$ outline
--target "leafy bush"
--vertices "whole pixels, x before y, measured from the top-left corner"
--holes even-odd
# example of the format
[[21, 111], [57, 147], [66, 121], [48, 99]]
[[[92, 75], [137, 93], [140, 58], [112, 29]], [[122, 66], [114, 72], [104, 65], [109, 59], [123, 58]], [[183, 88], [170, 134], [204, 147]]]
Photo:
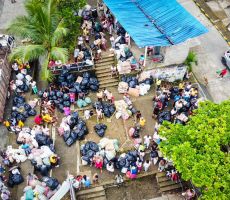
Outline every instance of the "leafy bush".
[[188, 55], [184, 63], [184, 64], [188, 66], [188, 71], [191, 72], [192, 70], [192, 63], [198, 64], [197, 63], [197, 56], [195, 52], [191, 51], [188, 53]]

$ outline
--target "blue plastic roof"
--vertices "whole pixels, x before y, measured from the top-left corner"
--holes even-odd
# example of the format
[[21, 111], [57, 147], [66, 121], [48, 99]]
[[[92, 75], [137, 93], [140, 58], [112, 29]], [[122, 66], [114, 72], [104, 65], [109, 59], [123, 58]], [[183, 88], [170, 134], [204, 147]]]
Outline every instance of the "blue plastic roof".
[[152, 46], [169, 46], [173, 45], [178, 44], [187, 40], [187, 39], [196, 37], [209, 31], [197, 20], [180, 5], [176, 0], [104, 0], [104, 2], [111, 11], [118, 21], [125, 29], [139, 47]]

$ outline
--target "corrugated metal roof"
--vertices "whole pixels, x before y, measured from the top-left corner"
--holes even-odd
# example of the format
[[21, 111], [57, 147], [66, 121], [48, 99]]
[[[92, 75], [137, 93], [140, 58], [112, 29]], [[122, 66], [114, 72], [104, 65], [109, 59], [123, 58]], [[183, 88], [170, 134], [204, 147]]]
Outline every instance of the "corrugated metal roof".
[[104, 0], [104, 2], [108, 7], [120, 23], [125, 29], [139, 47], [152, 46], [168, 46], [178, 44], [187, 40], [188, 39], [196, 37], [209, 31], [197, 20], [189, 13], [175, 0]]

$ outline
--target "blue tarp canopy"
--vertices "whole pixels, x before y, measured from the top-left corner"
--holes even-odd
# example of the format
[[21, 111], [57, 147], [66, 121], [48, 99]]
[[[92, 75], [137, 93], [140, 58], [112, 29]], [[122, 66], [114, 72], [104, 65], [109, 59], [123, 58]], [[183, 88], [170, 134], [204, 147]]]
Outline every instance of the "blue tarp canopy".
[[155, 46], [169, 46], [178, 44], [187, 40], [187, 39], [196, 37], [207, 32], [207, 29], [197, 20], [190, 14], [175, 0], [104, 0], [104, 2], [111, 11], [118, 21], [124, 28], [129, 34], [135, 42], [138, 47]]

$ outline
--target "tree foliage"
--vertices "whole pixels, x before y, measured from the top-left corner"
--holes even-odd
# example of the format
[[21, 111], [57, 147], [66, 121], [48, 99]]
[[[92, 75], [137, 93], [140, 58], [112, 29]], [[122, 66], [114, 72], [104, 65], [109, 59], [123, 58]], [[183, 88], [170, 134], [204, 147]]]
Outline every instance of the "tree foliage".
[[21, 58], [24, 62], [29, 60], [30, 61], [41, 58], [42, 57], [44, 62], [42, 62], [42, 80], [48, 80], [52, 77], [48, 69], [48, 64], [50, 59], [60, 60], [65, 63], [68, 59], [68, 48], [62, 48], [61, 46], [63, 38], [67, 35], [68, 31], [65, 25], [63, 20], [60, 18], [59, 13], [57, 8], [58, 0], [47, 0], [43, 2], [34, 0], [27, 0], [25, 3], [25, 7], [27, 15], [18, 17], [12, 22], [8, 28], [8, 32], [23, 39], [29, 39], [30, 42], [24, 45], [16, 47], [12, 52], [10, 56], [10, 60], [14, 60], [16, 58]]
[[230, 101], [225, 101], [220, 104], [216, 104], [209, 101], [200, 103], [199, 107], [195, 112], [193, 116], [190, 117], [190, 121], [185, 126], [178, 124], [165, 123], [160, 129], [160, 135], [167, 139], [160, 143], [160, 148], [165, 157], [172, 159], [177, 169], [181, 173], [184, 180], [191, 180], [195, 186], [201, 188], [202, 192], [201, 199], [220, 200], [230, 199], [230, 159], [229, 152], [225, 149], [230, 143]]
[[74, 52], [73, 51], [76, 45], [77, 36], [80, 34], [81, 29], [80, 27], [82, 18], [79, 16], [77, 16], [78, 11], [86, 5], [86, 0], [67, 0], [69, 1], [57, 0], [59, 1], [58, 8], [60, 17], [62, 18], [65, 25], [70, 31], [68, 33], [65, 37], [63, 41], [63, 47], [68, 48], [70, 52]]

